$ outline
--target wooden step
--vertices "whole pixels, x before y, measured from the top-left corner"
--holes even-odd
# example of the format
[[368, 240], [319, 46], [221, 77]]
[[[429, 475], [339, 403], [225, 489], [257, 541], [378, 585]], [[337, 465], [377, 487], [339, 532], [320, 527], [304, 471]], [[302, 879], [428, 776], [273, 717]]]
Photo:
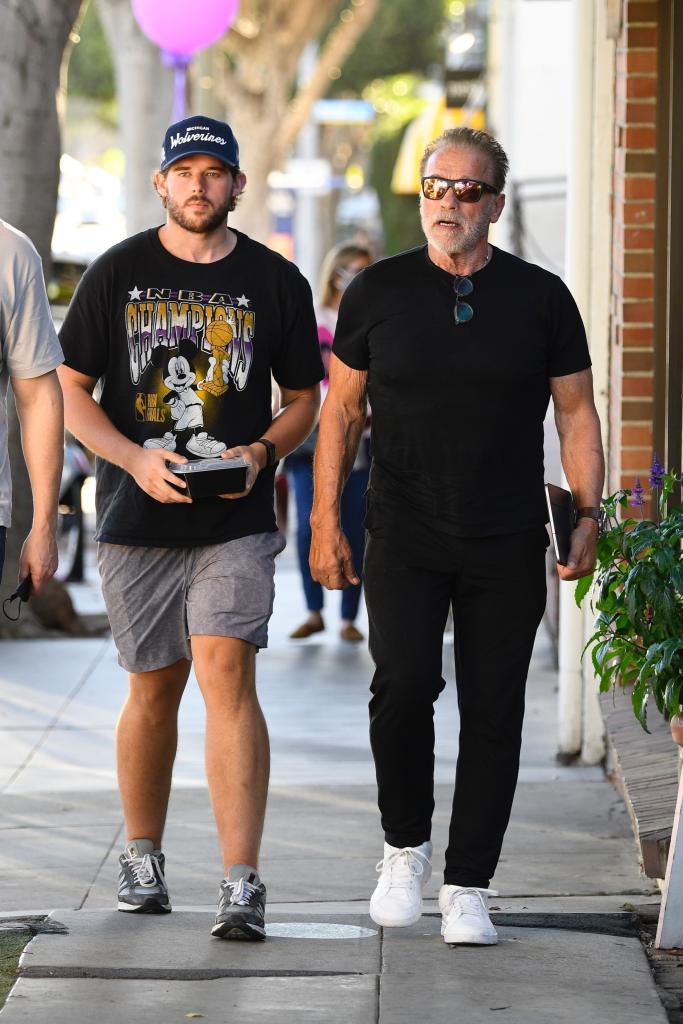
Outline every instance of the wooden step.
[[643, 871], [650, 878], [664, 878], [673, 822], [678, 786], [678, 748], [672, 739], [668, 723], [659, 714], [655, 707], [649, 708], [648, 719], [649, 734], [644, 731], [635, 718], [630, 701], [630, 694], [620, 689], [600, 696], [600, 702], [605, 724], [608, 743], [608, 765], [615, 783], [624, 799], [632, 821], [635, 837], [640, 847]]

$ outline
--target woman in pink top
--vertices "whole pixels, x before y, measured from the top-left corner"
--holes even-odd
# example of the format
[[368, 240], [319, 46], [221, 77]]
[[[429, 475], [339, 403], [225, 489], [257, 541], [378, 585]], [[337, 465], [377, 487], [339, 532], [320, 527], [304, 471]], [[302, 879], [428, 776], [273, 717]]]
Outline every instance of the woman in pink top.
[[[303, 445], [287, 458], [286, 468], [294, 490], [297, 513], [297, 550], [308, 612], [307, 619], [289, 635], [294, 639], [305, 638], [325, 629], [322, 615], [323, 589], [311, 576], [308, 563], [311, 535], [309, 520], [312, 505], [313, 487], [312, 465], [317, 433], [317, 428]], [[318, 334], [324, 366], [327, 373], [339, 307], [344, 289], [356, 274], [372, 263], [371, 253], [364, 247], [353, 244], [345, 244], [330, 251], [323, 262], [321, 273], [321, 293], [318, 311]], [[344, 489], [341, 502], [341, 518], [342, 528], [352, 548], [354, 563], [359, 574], [362, 566], [364, 545], [363, 504], [369, 476], [369, 419], [354, 465]], [[363, 583], [345, 588], [341, 598], [341, 638], [350, 642], [360, 642], [365, 638], [355, 625]], [[327, 375], [321, 385], [323, 401], [328, 383]]]

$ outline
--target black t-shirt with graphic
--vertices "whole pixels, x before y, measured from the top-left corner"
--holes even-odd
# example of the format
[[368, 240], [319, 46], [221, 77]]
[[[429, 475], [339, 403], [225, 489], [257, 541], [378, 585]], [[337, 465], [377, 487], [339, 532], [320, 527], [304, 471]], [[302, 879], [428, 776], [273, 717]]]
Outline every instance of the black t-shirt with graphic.
[[360, 273], [344, 292], [332, 352], [350, 367], [368, 371], [368, 391], [372, 412], [373, 461], [366, 524], [371, 533], [404, 538], [431, 535], [470, 537], [512, 533], [543, 525], [547, 520], [544, 492], [543, 423], [550, 396], [549, 378], [572, 374], [591, 366], [584, 328], [575, 301], [559, 277], [494, 247], [488, 265], [470, 277], [475, 290], [466, 299], [475, 313], [469, 322], [455, 324], [453, 276], [432, 264], [425, 245], [380, 262]]
[[[294, 265], [238, 231], [235, 249], [223, 259], [203, 265], [174, 257], [161, 244], [156, 227], [114, 246], [87, 269], [72, 301], [60, 333], [67, 366], [101, 381], [101, 406], [119, 432], [140, 445], [174, 451], [191, 459], [215, 457], [232, 446], [251, 443], [263, 434], [271, 423], [271, 372], [280, 386], [297, 390], [315, 385], [323, 376], [310, 286]], [[175, 547], [210, 544], [275, 529], [272, 468], [261, 471], [250, 494], [242, 499], [211, 498], [188, 504], [162, 504], [145, 494], [126, 471], [98, 458], [96, 503], [98, 540], [120, 544]]]

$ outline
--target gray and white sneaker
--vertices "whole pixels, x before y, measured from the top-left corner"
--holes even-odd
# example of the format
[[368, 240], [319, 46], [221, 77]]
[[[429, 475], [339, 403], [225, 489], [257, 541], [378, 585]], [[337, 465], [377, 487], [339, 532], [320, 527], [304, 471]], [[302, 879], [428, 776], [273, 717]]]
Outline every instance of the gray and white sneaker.
[[219, 902], [215, 923], [210, 933], [215, 937], [233, 940], [262, 941], [266, 939], [265, 918], [266, 888], [256, 871], [247, 865], [235, 865], [229, 869], [227, 877], [221, 882], [219, 890]]
[[140, 839], [129, 842], [119, 860], [118, 910], [126, 912], [151, 913], [167, 913], [172, 909], [169, 895], [164, 876], [165, 859], [163, 853], [155, 848], [152, 840]]

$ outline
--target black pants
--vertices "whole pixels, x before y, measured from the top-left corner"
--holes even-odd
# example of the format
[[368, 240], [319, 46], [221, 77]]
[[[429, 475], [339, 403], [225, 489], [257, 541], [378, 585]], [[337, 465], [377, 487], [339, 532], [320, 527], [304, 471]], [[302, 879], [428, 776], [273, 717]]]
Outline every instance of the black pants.
[[376, 668], [371, 687], [370, 736], [378, 783], [378, 800], [386, 841], [395, 847], [416, 846], [430, 838], [433, 809], [434, 730], [432, 706], [445, 685], [442, 675], [442, 640], [450, 603], [453, 607], [455, 668], [460, 721], [459, 752], [445, 872], [446, 884], [487, 887], [496, 868], [513, 801], [518, 774], [526, 679], [536, 631], [545, 607], [546, 592], [544, 555], [548, 540], [545, 527], [523, 533], [490, 538], [449, 539], [447, 548], [428, 538], [417, 552], [406, 553], [399, 540], [370, 536], [366, 549], [364, 573], [370, 628], [370, 649]]

